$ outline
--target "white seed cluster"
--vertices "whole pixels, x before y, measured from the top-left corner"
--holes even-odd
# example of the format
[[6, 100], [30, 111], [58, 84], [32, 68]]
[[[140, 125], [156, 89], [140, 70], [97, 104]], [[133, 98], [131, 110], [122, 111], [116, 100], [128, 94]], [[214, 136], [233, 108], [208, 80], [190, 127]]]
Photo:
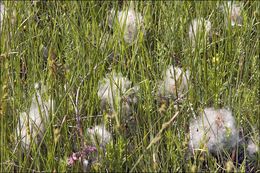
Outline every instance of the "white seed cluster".
[[[260, 136], [258, 131], [256, 131], [256, 135], [257, 135], [254, 139], [254, 137], [250, 139], [249, 140], [247, 144], [247, 147], [246, 152], [250, 158], [252, 158], [256, 157], [258, 152], [259, 152], [259, 148], [260, 142], [259, 144], [260, 138]], [[256, 129], [252, 130], [255, 131], [255, 130]]]
[[[92, 164], [96, 164], [97, 162], [102, 160], [102, 154], [106, 154], [106, 148], [108, 144], [109, 144], [111, 140], [111, 136], [110, 132], [107, 131], [104, 125], [99, 126], [98, 124], [97, 126], [95, 126], [91, 129], [87, 129], [87, 138], [90, 142], [90, 144], [98, 149], [98, 153], [95, 153], [91, 159]], [[90, 161], [85, 159], [83, 165], [87, 168], [89, 162]]]
[[[21, 145], [23, 150], [29, 150], [31, 146], [33, 140], [33, 143], [40, 143], [44, 134], [47, 120], [48, 122], [49, 116], [48, 112], [53, 101], [49, 100], [49, 103], [48, 103], [42, 99], [41, 95], [42, 93], [38, 91], [37, 90], [35, 96], [33, 96], [29, 113], [24, 112], [20, 114], [19, 119], [19, 121], [17, 127], [17, 132], [18, 138], [16, 138], [20, 141], [21, 139]], [[35, 86], [36, 90], [38, 89], [38, 84], [35, 84]]]
[[132, 109], [131, 105], [137, 102], [137, 99], [133, 94], [137, 89], [138, 91], [137, 87], [133, 88], [130, 88], [132, 83], [133, 82], [129, 81], [126, 77], [123, 77], [121, 73], [117, 73], [111, 72], [113, 73], [108, 74], [104, 79], [99, 81], [99, 84], [98, 95], [101, 100], [101, 106], [104, 110], [105, 109], [107, 104], [109, 105], [111, 113], [115, 113], [117, 112], [121, 113], [122, 116], [128, 116], [132, 114]]
[[184, 94], [188, 89], [188, 85], [190, 74], [189, 70], [185, 71], [179, 67], [175, 67], [171, 66], [166, 70], [164, 80], [162, 81], [160, 81], [159, 88], [159, 95], [170, 96], [175, 96], [176, 98], [176, 95], [180, 96]]
[[131, 2], [131, 5], [129, 9], [126, 9], [122, 11], [118, 12], [118, 13], [115, 17], [115, 11], [113, 8], [110, 12], [110, 14], [108, 24], [111, 28], [116, 28], [114, 27], [120, 28], [120, 30], [121, 34], [123, 34], [124, 41], [129, 44], [133, 43], [135, 40], [140, 30], [144, 32], [144, 20], [141, 14], [134, 11], [133, 2]]
[[104, 126], [96, 126], [91, 129], [87, 129], [87, 136], [89, 136], [91, 143], [93, 146], [98, 147], [102, 149], [106, 149], [106, 145], [109, 144], [111, 138], [111, 134], [106, 130]]
[[200, 42], [200, 46], [201, 45], [203, 40], [207, 40], [207, 39], [210, 35], [211, 26], [211, 22], [210, 21], [203, 18], [197, 18], [193, 20], [189, 27], [189, 38], [191, 42], [193, 47], [195, 47], [195, 45], [196, 41]]
[[3, 24], [4, 17], [6, 14], [6, 10], [4, 4], [3, 5], [0, 1], [0, 31], [1, 33], [1, 29]]
[[225, 108], [219, 109], [207, 108], [203, 110], [203, 114], [195, 120], [191, 121], [190, 126], [190, 137], [189, 146], [192, 151], [200, 149], [206, 149], [207, 146], [209, 152], [216, 155], [218, 152], [222, 152], [224, 149], [227, 150], [233, 149], [236, 145], [238, 141], [238, 131], [236, 127], [236, 123], [231, 111]]
[[235, 2], [233, 3], [230, 1], [229, 1], [225, 3], [221, 6], [222, 11], [224, 12], [225, 18], [225, 22], [228, 27], [229, 25], [229, 19], [230, 21], [231, 26], [235, 26], [237, 24], [239, 26], [241, 26], [242, 22], [241, 10], [242, 4], [236, 3]]

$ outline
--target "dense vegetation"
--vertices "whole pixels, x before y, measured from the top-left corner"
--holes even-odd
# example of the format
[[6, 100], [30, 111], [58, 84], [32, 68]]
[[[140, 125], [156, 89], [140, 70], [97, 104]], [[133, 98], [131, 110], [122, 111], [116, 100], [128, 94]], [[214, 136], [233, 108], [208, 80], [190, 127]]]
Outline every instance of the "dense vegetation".
[[[161, 171], [165, 172], [188, 171], [259, 171], [259, 150], [256, 157], [250, 159], [246, 154], [246, 144], [251, 139], [256, 142], [259, 138], [259, 88], [260, 84], [259, 53], [259, 11], [260, 3], [256, 1], [245, 1], [241, 3], [241, 25], [231, 26], [230, 19], [222, 9], [223, 2], [211, 1], [194, 2], [188, 1], [160, 1], [134, 2], [135, 11], [142, 14], [144, 21], [142, 29], [131, 44], [125, 43], [122, 35], [117, 35], [117, 28], [108, 26], [112, 8], [117, 12], [128, 9], [130, 3], [102, 1], [39, 2], [3, 1], [6, 10], [0, 32], [0, 172], [15, 171], [43, 171], [50, 172], [73, 171], [82, 171], [86, 170], [80, 161], [69, 167], [68, 160], [74, 152], [78, 152], [86, 140], [84, 136], [87, 129], [103, 123], [111, 134], [111, 141], [103, 151], [101, 159], [87, 168], [91, 171], [121, 171], [150, 172]], [[201, 110], [207, 107], [219, 108], [226, 107], [230, 108], [237, 124], [241, 141], [241, 145], [237, 147], [236, 157], [232, 159], [229, 152], [217, 157], [207, 152], [199, 152], [192, 157], [189, 146], [189, 123], [193, 118], [200, 116]], [[127, 119], [116, 120], [115, 116], [109, 112], [102, 109], [98, 95], [99, 81], [111, 72], [119, 72], [133, 82], [131, 86], [138, 85], [140, 89], [135, 93], [138, 100], [131, 117], [134, 121], [134, 125], [130, 129]], [[35, 94], [35, 83], [40, 83], [45, 90], [42, 97], [46, 100], [53, 99], [53, 109], [49, 110], [49, 120], [44, 131], [43, 140], [38, 144], [31, 144], [31, 148], [24, 153], [17, 135], [19, 134], [17, 126], [22, 112], [29, 113], [32, 100]], [[161, 97], [158, 93], [158, 85], [169, 65], [182, 68], [190, 71], [190, 82], [188, 91], [181, 97]], [[189, 26], [195, 18], [204, 18], [211, 22], [211, 30], [208, 36], [202, 41], [196, 38], [194, 47], [189, 38]], [[80, 115], [78, 120], [75, 115]]]

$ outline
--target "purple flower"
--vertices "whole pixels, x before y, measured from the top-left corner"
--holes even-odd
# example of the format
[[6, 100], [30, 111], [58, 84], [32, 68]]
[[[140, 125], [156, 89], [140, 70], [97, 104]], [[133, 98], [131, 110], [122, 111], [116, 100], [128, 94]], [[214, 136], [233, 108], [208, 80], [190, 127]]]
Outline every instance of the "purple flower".
[[74, 164], [74, 161], [72, 157], [71, 157], [67, 160], [69, 161], [68, 165], [71, 166]]
[[82, 151], [81, 151], [74, 153], [73, 151], [72, 156], [72, 157], [69, 158], [68, 161], [69, 162], [68, 165], [71, 166], [75, 163], [74, 162], [78, 160], [80, 163], [81, 161], [81, 159], [86, 157], [86, 155], [89, 159], [89, 154], [93, 151], [97, 152], [97, 149], [95, 147], [89, 146], [84, 145], [82, 148]]
[[83, 148], [83, 151], [88, 152], [97, 151], [96, 147], [91, 146], [87, 146], [85, 145], [81, 148]]

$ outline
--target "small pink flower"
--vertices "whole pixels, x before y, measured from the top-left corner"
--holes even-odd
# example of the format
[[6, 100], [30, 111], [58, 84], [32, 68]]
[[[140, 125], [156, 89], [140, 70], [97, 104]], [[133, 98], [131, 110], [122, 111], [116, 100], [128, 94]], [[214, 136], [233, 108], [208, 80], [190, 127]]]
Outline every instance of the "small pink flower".
[[81, 151], [74, 153], [73, 151], [72, 155], [73, 156], [69, 158], [68, 161], [69, 162], [68, 165], [71, 166], [73, 165], [75, 161], [77, 161], [81, 162], [81, 159], [86, 157], [86, 155], [88, 159], [90, 155], [89, 154], [93, 151], [97, 152], [97, 149], [95, 147], [89, 146], [84, 145], [82, 148], [82, 151]]
[[72, 157], [71, 157], [67, 160], [69, 161], [68, 165], [71, 166], [74, 164], [74, 161]]
[[77, 154], [73, 152], [72, 156], [73, 160], [78, 160], [78, 159], [76, 155]]
[[90, 146], [83, 145], [85, 146], [82, 147], [85, 152], [88, 152], [97, 151], [96, 147]]

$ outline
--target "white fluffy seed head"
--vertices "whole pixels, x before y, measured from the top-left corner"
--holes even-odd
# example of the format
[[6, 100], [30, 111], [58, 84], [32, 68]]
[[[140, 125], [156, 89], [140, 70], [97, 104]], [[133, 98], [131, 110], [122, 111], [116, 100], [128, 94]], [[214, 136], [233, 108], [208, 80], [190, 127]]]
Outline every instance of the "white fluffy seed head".
[[185, 71], [179, 67], [175, 67], [171, 66], [166, 70], [164, 80], [162, 81], [160, 81], [159, 88], [159, 95], [171, 96], [172, 95], [176, 97], [176, 93], [180, 96], [184, 94], [188, 89], [188, 85], [190, 74], [189, 70]]
[[130, 88], [132, 82], [130, 81], [125, 77], [123, 77], [121, 73], [109, 73], [104, 79], [99, 81], [99, 84], [98, 95], [101, 100], [101, 106], [104, 110], [105, 109], [107, 104], [109, 105], [111, 113], [121, 112], [121, 115], [126, 116], [132, 115], [132, 111], [131, 104], [135, 102], [136, 98], [132, 96], [135, 89], [136, 88]]
[[[3, 24], [4, 18], [8, 17], [7, 16], [7, 12], [9, 7], [6, 7], [0, 0], [0, 34], [3, 27]], [[16, 25], [15, 24], [16, 11], [14, 9], [11, 17], [11, 21], [12, 25]]]
[[[140, 30], [143, 31], [144, 31], [144, 26], [143, 28], [144, 20], [141, 14], [140, 13], [136, 13], [133, 7], [132, 1], [129, 9], [126, 9], [123, 11], [118, 12], [117, 16], [115, 18], [115, 11], [113, 8], [110, 12], [109, 20], [108, 21], [108, 25], [111, 27], [115, 26], [120, 28], [120, 31], [123, 35], [124, 39], [126, 43], [131, 44], [136, 38]], [[116, 22], [113, 22], [113, 18], [114, 20]]]
[[254, 134], [255, 134], [253, 138], [252, 136], [252, 138], [248, 140], [246, 152], [247, 153], [249, 157], [254, 158], [256, 157], [258, 152], [259, 152], [259, 148], [260, 142], [259, 144], [260, 136], [259, 131], [258, 131], [254, 128], [253, 127]]
[[[99, 159], [100, 162], [102, 159], [103, 154], [106, 154], [106, 150], [107, 146], [110, 142], [111, 140], [111, 136], [110, 132], [107, 131], [104, 125], [98, 125], [96, 126], [95, 126], [91, 129], [87, 129], [86, 132], [86, 136], [89, 144], [92, 146], [96, 147], [98, 152], [93, 155], [92, 154], [91, 162], [93, 165], [97, 163]], [[84, 164], [87, 165], [89, 164]]]
[[258, 140], [258, 145], [256, 140], [254, 143], [254, 141], [250, 139], [248, 142], [248, 145], [246, 150], [247, 154], [251, 157], [255, 157], [256, 155], [259, 151], [259, 137]]
[[3, 5], [0, 1], [0, 33], [1, 31], [2, 26], [4, 18], [4, 17], [6, 14], [6, 10], [4, 4]]
[[195, 46], [196, 40], [198, 41], [202, 40], [206, 40], [210, 33], [211, 27], [211, 22], [205, 19], [201, 18], [197, 18], [193, 20], [189, 27], [189, 39], [191, 40], [193, 48]]
[[231, 26], [235, 26], [237, 24], [239, 26], [241, 26], [242, 20], [241, 12], [241, 8], [239, 8], [243, 5], [241, 3], [237, 4], [239, 3], [233, 3], [230, 1], [229, 1], [225, 3], [219, 8], [221, 8], [225, 16], [225, 22], [228, 27], [229, 25], [229, 19], [230, 21]]
[[100, 147], [98, 148], [103, 149], [105, 150], [107, 145], [108, 145], [111, 139], [111, 134], [106, 130], [104, 126], [96, 126], [91, 129], [87, 129], [87, 136], [89, 137], [91, 144], [92, 145], [96, 147]]
[[[190, 124], [190, 135], [189, 146], [192, 151], [200, 149], [206, 149], [207, 146], [209, 152], [213, 154], [217, 155], [217, 153], [223, 151], [223, 149], [228, 150], [233, 149], [236, 145], [238, 141], [238, 132], [234, 118], [231, 111], [225, 108], [219, 109], [207, 108], [203, 110], [202, 115], [195, 120], [192, 120]], [[200, 147], [202, 144], [202, 148]]]
[[45, 129], [46, 123], [48, 120], [49, 116], [48, 112], [50, 107], [53, 103], [50, 99], [48, 104], [42, 97], [42, 93], [38, 91], [39, 84], [35, 84], [36, 93], [37, 94], [33, 96], [29, 113], [28, 114], [24, 112], [20, 114], [19, 119], [19, 121], [17, 127], [18, 140], [21, 141], [22, 150], [29, 150], [32, 142], [33, 140], [33, 143], [39, 143], [42, 139]]

